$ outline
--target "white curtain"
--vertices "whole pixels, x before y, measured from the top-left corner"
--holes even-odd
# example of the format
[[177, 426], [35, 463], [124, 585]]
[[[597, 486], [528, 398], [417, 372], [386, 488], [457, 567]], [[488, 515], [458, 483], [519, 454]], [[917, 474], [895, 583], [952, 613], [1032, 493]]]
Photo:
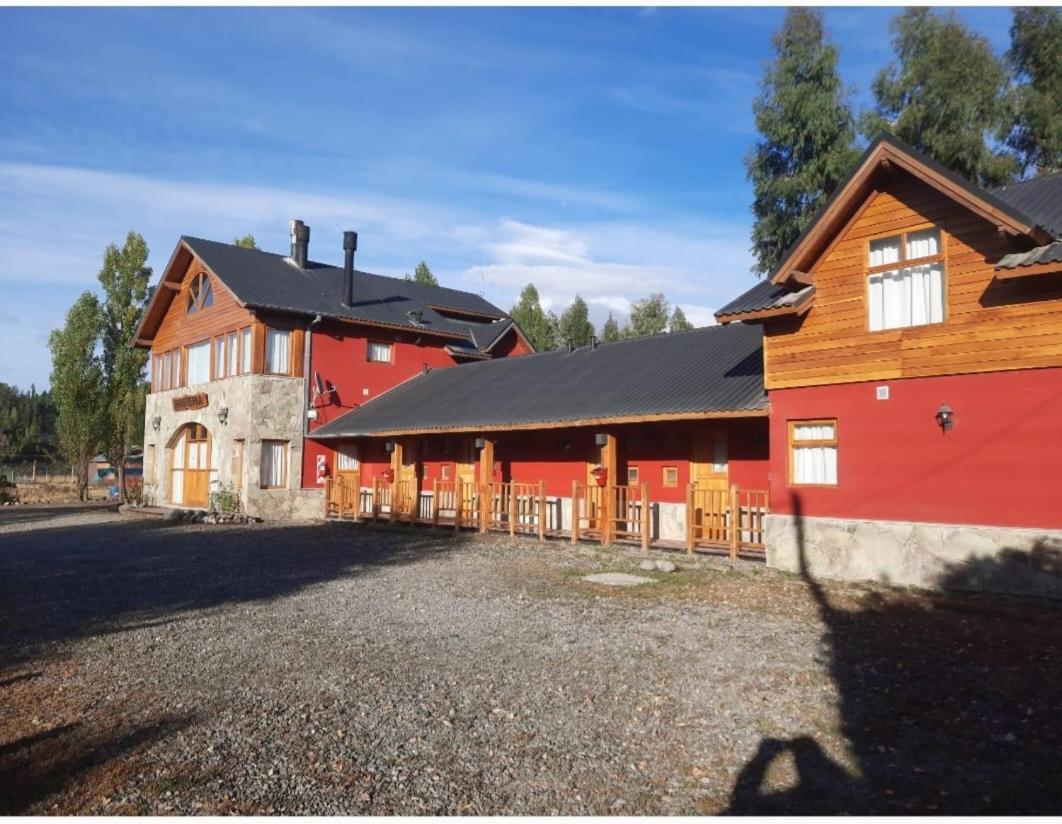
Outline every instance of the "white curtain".
[[286, 331], [269, 329], [267, 333], [266, 346], [266, 371], [271, 373], [288, 374], [290, 370], [290, 333]]
[[263, 441], [261, 456], [261, 487], [285, 487], [285, 469], [286, 443], [281, 441]]
[[868, 263], [871, 268], [899, 262], [900, 258], [900, 240], [899, 236], [892, 237], [871, 241], [869, 248], [869, 259]]
[[907, 236], [906, 260], [913, 260], [939, 254], [939, 231], [935, 229], [929, 229], [916, 232], [911, 232]]
[[793, 470], [793, 482], [799, 484], [826, 484], [835, 485], [837, 481], [837, 446], [803, 446], [793, 448], [794, 465]]
[[231, 333], [227, 336], [228, 356], [228, 367], [227, 372], [229, 376], [237, 375], [238, 361], [237, 337], [236, 333]]
[[186, 435], [182, 433], [175, 445], [172, 452], [173, 457], [172, 461], [171, 484], [171, 501], [175, 504], [179, 504], [183, 502], [183, 475]]
[[358, 468], [357, 446], [348, 446], [340, 447], [337, 453], [337, 470], [342, 471], [352, 471]]
[[390, 362], [391, 358], [391, 345], [388, 343], [370, 342], [368, 344], [368, 360], [375, 362]]
[[252, 353], [252, 330], [249, 328], [242, 330], [242, 362], [241, 371], [245, 374], [250, 373], [251, 369]]
[[171, 388], [177, 388], [183, 386], [181, 375], [181, 349], [175, 349], [172, 353], [172, 371], [170, 384]]
[[210, 378], [210, 343], [208, 341], [187, 347], [187, 385], [192, 386], [209, 382]]
[[944, 305], [944, 281], [942, 264], [934, 263], [876, 274], [869, 277], [869, 329], [873, 331], [913, 326], [943, 321]]
[[224, 345], [225, 339], [223, 336], [215, 339], [214, 345], [215, 349], [215, 379], [219, 379], [225, 376], [225, 356]]
[[797, 441], [818, 440], [833, 440], [835, 436], [834, 425], [829, 423], [822, 424], [795, 424], [793, 430], [793, 439]]

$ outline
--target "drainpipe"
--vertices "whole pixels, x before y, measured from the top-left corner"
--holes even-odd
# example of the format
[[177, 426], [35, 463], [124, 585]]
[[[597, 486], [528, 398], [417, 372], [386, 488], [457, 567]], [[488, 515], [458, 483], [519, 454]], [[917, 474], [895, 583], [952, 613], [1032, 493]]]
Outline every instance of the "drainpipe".
[[302, 446], [302, 467], [300, 473], [300, 489], [305, 487], [305, 448], [306, 439], [309, 433], [309, 423], [308, 412], [310, 408], [310, 382], [311, 378], [310, 373], [312, 345], [312, 328], [322, 321], [322, 316], [319, 312], [313, 319], [307, 322], [306, 327], [304, 345], [304, 363], [303, 367], [304, 377], [304, 400]]

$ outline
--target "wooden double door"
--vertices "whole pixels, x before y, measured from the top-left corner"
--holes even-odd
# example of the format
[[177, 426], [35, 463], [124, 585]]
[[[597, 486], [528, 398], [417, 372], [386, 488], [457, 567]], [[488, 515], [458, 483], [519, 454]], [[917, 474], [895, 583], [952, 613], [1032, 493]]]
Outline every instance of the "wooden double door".
[[186, 507], [205, 508], [209, 501], [211, 468], [211, 439], [209, 431], [201, 424], [188, 424], [179, 431], [170, 449], [170, 502]]

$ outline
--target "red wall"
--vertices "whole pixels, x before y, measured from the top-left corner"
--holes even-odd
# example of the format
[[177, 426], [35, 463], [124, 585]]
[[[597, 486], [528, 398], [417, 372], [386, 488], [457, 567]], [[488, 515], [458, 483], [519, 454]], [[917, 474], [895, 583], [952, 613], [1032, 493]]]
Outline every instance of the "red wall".
[[[792, 513], [798, 499], [803, 515], [928, 522], [1062, 528], [1062, 369], [1039, 369], [971, 375], [923, 378], [771, 391], [771, 505], [774, 512]], [[834, 487], [791, 487], [788, 483], [788, 420], [836, 417], [838, 422], [838, 485]], [[944, 434], [933, 417], [943, 401], [954, 409], [954, 427]], [[876, 401], [875, 387], [889, 385], [890, 400]]]

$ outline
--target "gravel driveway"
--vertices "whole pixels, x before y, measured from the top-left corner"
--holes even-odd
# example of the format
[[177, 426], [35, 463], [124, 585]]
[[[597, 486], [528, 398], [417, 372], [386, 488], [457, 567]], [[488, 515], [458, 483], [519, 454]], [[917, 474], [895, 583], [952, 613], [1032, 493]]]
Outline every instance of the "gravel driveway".
[[[1062, 744], [1061, 615], [1055, 607], [985, 598], [935, 597], [863, 587], [822, 587], [748, 563], [702, 558], [671, 573], [641, 573], [638, 553], [400, 527], [171, 525], [87, 509], [30, 517], [0, 511], [0, 812], [131, 813], [565, 814], [747, 812], [1061, 812], [1058, 755]], [[602, 571], [637, 572], [655, 581], [630, 590], [585, 584], [581, 576]]]

